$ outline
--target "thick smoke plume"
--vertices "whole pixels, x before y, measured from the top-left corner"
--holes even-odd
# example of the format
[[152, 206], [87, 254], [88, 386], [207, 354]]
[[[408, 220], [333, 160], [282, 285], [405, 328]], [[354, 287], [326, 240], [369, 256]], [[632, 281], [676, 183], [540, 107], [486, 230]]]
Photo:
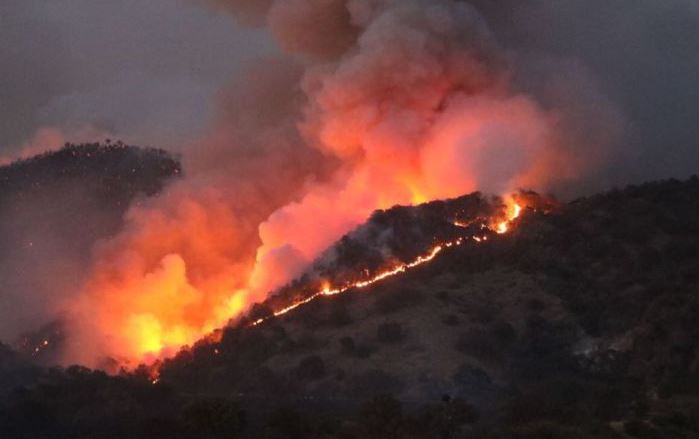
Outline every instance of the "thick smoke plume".
[[[373, 210], [455, 196], [477, 190], [500, 194], [523, 187], [544, 191], [571, 181], [600, 166], [619, 127], [619, 119], [582, 70], [571, 66], [568, 81], [526, 87], [517, 57], [503, 45], [479, 11], [469, 3], [446, 0], [286, 0], [259, 2], [230, 0], [216, 3], [244, 17], [245, 22], [264, 24], [287, 54], [253, 68], [247, 77], [223, 94], [220, 118], [186, 158], [187, 177], [158, 199], [130, 210], [124, 232], [96, 248], [94, 270], [79, 299], [65, 303], [74, 323], [67, 360], [92, 364], [105, 355], [137, 361], [189, 343], [244, 311], [251, 303], [300, 274], [326, 247], [368, 218]], [[590, 143], [589, 132], [601, 133]]]

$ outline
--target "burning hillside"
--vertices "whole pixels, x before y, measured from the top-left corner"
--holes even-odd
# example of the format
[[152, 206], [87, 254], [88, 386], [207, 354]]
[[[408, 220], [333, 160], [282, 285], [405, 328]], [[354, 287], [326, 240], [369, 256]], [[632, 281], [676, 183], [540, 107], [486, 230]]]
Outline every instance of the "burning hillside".
[[[472, 4], [449, 0], [268, 1], [251, 10], [237, 1], [223, 1], [231, 11], [256, 14], [287, 52], [288, 59], [255, 69], [224, 97], [228, 105], [197, 147], [197, 154], [184, 158], [188, 177], [154, 201], [132, 208], [123, 232], [97, 248], [89, 277], [78, 300], [65, 304], [75, 323], [66, 360], [95, 365], [106, 356], [133, 363], [171, 353], [246, 312], [250, 306], [303, 274], [333, 243], [366, 221], [374, 211], [450, 198], [478, 190], [500, 196], [522, 188], [546, 190], [560, 181], [571, 181], [604, 159], [604, 152], [576, 154], [583, 131], [579, 125], [591, 126], [598, 122], [606, 140], [615, 133], [604, 112], [596, 106], [594, 114], [581, 114], [581, 108], [542, 102], [513, 80], [517, 67]], [[475, 223], [459, 228], [458, 224], [476, 219], [453, 214], [449, 236], [435, 236], [395, 255], [394, 263], [380, 268], [390, 271], [430, 256], [435, 249], [462, 239], [484, 238]], [[382, 274], [368, 254], [362, 282]], [[498, 220], [487, 218], [487, 228], [505, 233], [508, 213]], [[330, 282], [329, 290], [343, 289], [358, 279], [339, 279]], [[320, 293], [326, 288], [317, 282], [313, 290]], [[604, 140], [593, 144], [603, 149]]]
[[[694, 72], [692, 34], [666, 33], [667, 29], [696, 29], [695, 20], [673, 23], [670, 18], [699, 12], [688, 0], [645, 1], [630, 14], [625, 5], [509, 0], [197, 0], [171, 3], [183, 13], [169, 18], [185, 25], [186, 10], [199, 6], [222, 26], [250, 26], [255, 43], [241, 37], [246, 59], [227, 62], [231, 46], [223, 40], [201, 50], [194, 40], [220, 37], [213, 27], [191, 39], [167, 32], [150, 42], [161, 26], [141, 26], [140, 13], [161, 14], [151, 0], [122, 9], [133, 14], [125, 28], [111, 20], [86, 20], [88, 0], [70, 1], [71, 5], [13, 0], [0, 11], [20, 11], [0, 31], [0, 60], [10, 56], [9, 78], [33, 85], [46, 72], [56, 79], [16, 100], [7, 111], [24, 119], [22, 101], [30, 102], [32, 123], [67, 125], [41, 129], [20, 155], [65, 133], [108, 132], [144, 140], [127, 127], [143, 125], [156, 138], [174, 138], [177, 127], [189, 134], [170, 146], [179, 154], [115, 143], [75, 145], [0, 167], [0, 433], [17, 438], [131, 437], [376, 438], [699, 437], [699, 298], [699, 179], [654, 183], [561, 203], [541, 194], [555, 194], [562, 199], [643, 177], [644, 149], [687, 124], [689, 86], [669, 73]], [[29, 60], [53, 34], [65, 36], [67, 71]], [[689, 141], [651, 166], [665, 178]], [[321, 419], [324, 414], [346, 414], [375, 396], [352, 422]], [[154, 100], [142, 109], [130, 95], [139, 94], [168, 103], [158, 112]], [[78, 45], [82, 31], [114, 46]], [[647, 38], [662, 56], [650, 57], [638, 49]], [[197, 129], [187, 129], [185, 113], [208, 121]], [[266, 428], [248, 429], [244, 411], [262, 408], [250, 421]], [[30, 31], [21, 24], [46, 23], [47, 33]], [[80, 29], [62, 25], [62, 16], [76, 17]], [[166, 128], [145, 122], [162, 118], [178, 125]], [[284, 412], [282, 405], [298, 406], [304, 414]], [[120, 69], [95, 60], [113, 57]], [[600, 75], [617, 61], [625, 67]], [[105, 113], [97, 103], [115, 101]], [[697, 407], [679, 406], [685, 397]]]
[[[314, 300], [256, 326], [252, 320], [226, 327], [159, 364], [157, 380], [146, 367], [112, 376], [80, 367], [43, 371], [28, 367], [0, 345], [0, 376], [27, 385], [22, 391], [1, 393], [4, 381], [0, 379], [0, 424], [11, 437], [40, 437], [45, 431], [103, 437], [197, 437], [214, 430], [213, 437], [288, 437], [301, 431], [301, 437], [391, 437], [384, 426], [388, 422], [395, 437], [460, 437], [591, 437], [614, 438], [639, 431], [664, 432], [657, 437], [694, 437], [699, 396], [696, 368], [699, 348], [696, 328], [699, 200], [699, 179], [684, 182], [666, 181], [607, 193], [556, 206], [517, 199], [524, 210], [506, 234], [473, 228], [488, 239], [445, 248], [432, 259], [420, 259], [419, 240], [431, 245], [436, 232], [439, 239], [457, 235], [465, 223], [492, 208], [504, 213], [504, 206], [476, 195], [413, 207], [400, 207], [375, 214], [371, 221], [350, 233], [316, 262], [305, 278], [310, 286], [322, 278], [336, 285], [363, 281], [387, 268], [417, 260], [430, 260], [363, 288], [353, 288], [326, 300]], [[288, 306], [292, 288], [284, 288], [262, 307]], [[366, 265], [361, 261], [381, 248], [386, 256]], [[364, 266], [370, 273], [355, 272], [353, 267]], [[469, 216], [457, 216], [464, 208]]]
[[[505, 201], [497, 197], [488, 201], [478, 193], [451, 200], [437, 201], [414, 207], [395, 207], [386, 211], [376, 211], [367, 222], [347, 235], [320, 255], [307, 271], [296, 280], [275, 292], [266, 302], [265, 306], [251, 309], [252, 324], [259, 324], [269, 316], [282, 315], [317, 298], [337, 295], [352, 289], [363, 288], [431, 261], [446, 249], [463, 245], [474, 245], [508, 232], [523, 211], [530, 209], [550, 209], [550, 202], [545, 202], [535, 194], [520, 193], [509, 197]], [[136, 292], [143, 296], [145, 306], [151, 306], [150, 323], [144, 322], [119, 335], [130, 338], [137, 348], [133, 353], [136, 359], [151, 361], [174, 354], [177, 350], [225, 324], [225, 319], [237, 320], [245, 309], [243, 302], [227, 302], [227, 308], [217, 313], [215, 319], [196, 329], [183, 332], [183, 327], [217, 304], [203, 304], [197, 315], [181, 314], [193, 310], [186, 305], [177, 311], [183, 297], [173, 297], [171, 301], [151, 302], [165, 298], [160, 290], [142, 289]], [[129, 357], [117, 359], [123, 365], [128, 364]], [[107, 321], [114, 325], [113, 314]], [[133, 313], [135, 308], [129, 307], [125, 311]], [[106, 298], [112, 305], [116, 302], [111, 298]], [[178, 314], [167, 314], [173, 310]], [[175, 325], [170, 328], [162, 325]]]
[[[355, 230], [376, 211], [446, 199], [477, 191], [500, 197], [522, 188], [545, 191], [562, 182], [569, 183], [601, 164], [608, 155], [606, 147], [617, 131], [613, 112], [595, 100], [594, 109], [530, 88], [518, 79], [519, 59], [503, 46], [474, 3], [451, 0], [267, 0], [252, 8], [248, 1], [217, 0], [225, 9], [265, 27], [283, 51], [276, 60], [260, 62], [221, 95], [221, 109], [209, 128], [182, 158], [186, 176], [165, 189], [158, 197], [136, 203], [127, 210], [123, 229], [93, 247], [84, 282], [56, 308], [66, 325], [66, 347], [62, 362], [98, 366], [108, 357], [128, 366], [170, 355], [246, 313], [252, 305], [301, 276], [304, 283], [278, 311], [312, 295], [343, 291], [425, 262], [449, 246], [473, 244], [509, 230], [511, 219], [519, 215], [518, 204], [506, 198], [500, 207], [483, 201], [434, 218], [448, 225], [423, 236], [410, 235], [386, 213], [375, 216], [368, 227]], [[348, 244], [363, 239], [362, 233], [378, 245], [355, 261], [351, 246], [330, 247], [347, 234]], [[385, 220], [391, 228], [371, 230]], [[583, 88], [595, 94], [591, 82]], [[598, 133], [591, 143], [587, 133]], [[405, 239], [390, 238], [396, 232]]]
[[431, 261], [445, 250], [463, 245], [477, 245], [510, 231], [523, 212], [527, 210], [549, 212], [555, 204], [533, 193], [520, 193], [507, 197], [506, 201], [496, 198], [489, 202], [478, 193], [451, 200], [430, 202], [416, 207], [395, 207], [386, 211], [375, 212], [367, 222], [347, 235], [323, 253], [305, 274], [298, 279], [273, 294], [265, 303], [265, 307], [254, 308], [251, 317], [253, 324], [257, 325], [270, 317], [279, 316], [319, 298], [337, 295], [355, 289], [362, 289]]

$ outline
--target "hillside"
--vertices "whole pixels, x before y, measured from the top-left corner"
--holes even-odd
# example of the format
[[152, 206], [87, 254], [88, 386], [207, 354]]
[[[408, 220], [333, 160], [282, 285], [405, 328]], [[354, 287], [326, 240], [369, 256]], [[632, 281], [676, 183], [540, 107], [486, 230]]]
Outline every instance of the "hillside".
[[[254, 314], [161, 364], [156, 381], [147, 368], [115, 377], [77, 367], [40, 373], [38, 380], [7, 397], [0, 411], [0, 427], [12, 437], [84, 437], [415, 438], [695, 438], [699, 432], [699, 178], [687, 180], [651, 183], [584, 198], [550, 209], [527, 209], [514, 229], [506, 235], [491, 234], [486, 242], [447, 248], [428, 264], [363, 289], [352, 289], [336, 297], [324, 297], [251, 328], [248, 323], [290, 301], [306, 296], [323, 279], [345, 279], [358, 268], [375, 270], [387, 260], [408, 261], [437, 239], [459, 233], [451, 220], [460, 212], [470, 219], [498, 206], [477, 194], [449, 201], [377, 213], [366, 225], [346, 237], [318, 261], [309, 274], [252, 310]], [[373, 233], [385, 223], [392, 234]]]
[[[180, 163], [163, 150], [134, 147], [118, 143], [67, 145], [60, 149], [0, 167], [0, 305], [4, 310], [13, 309], [11, 313], [4, 312], [0, 321], [0, 340], [7, 343], [17, 343], [17, 348], [31, 354], [37, 359], [49, 363], [61, 337], [61, 325], [39, 311], [43, 307], [35, 306], [36, 301], [49, 302], [54, 295], [77, 289], [89, 263], [95, 243], [116, 233], [122, 227], [124, 214], [133, 202], [158, 193], [168, 181], [180, 175]], [[51, 348], [34, 352], [39, 343], [46, 339], [52, 340]], [[25, 334], [17, 332], [21, 330], [30, 332]]]

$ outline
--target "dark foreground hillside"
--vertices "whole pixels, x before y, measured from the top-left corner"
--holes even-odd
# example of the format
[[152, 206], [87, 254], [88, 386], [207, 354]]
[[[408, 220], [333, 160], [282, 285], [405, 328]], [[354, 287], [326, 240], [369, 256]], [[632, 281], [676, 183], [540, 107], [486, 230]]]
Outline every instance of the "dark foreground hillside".
[[[159, 379], [154, 385], [146, 369], [115, 377], [77, 367], [34, 372], [33, 382], [7, 395], [0, 409], [0, 429], [5, 437], [202, 438], [699, 438], [699, 178], [683, 182], [673, 181], [646, 184], [575, 201], [548, 213], [527, 211], [513, 232], [481, 243], [447, 249], [429, 264], [374, 286], [323, 299], [252, 328], [240, 325], [222, 330], [220, 341], [204, 341], [162, 365]], [[410, 224], [402, 234], [422, 230], [410, 221], [430, 217], [409, 209], [386, 214], [393, 224]], [[0, 375], [19, 374], [20, 358], [0, 350]], [[338, 260], [353, 261], [373, 250], [355, 246], [350, 235]], [[480, 198], [473, 196], [460, 201], [480, 205]], [[393, 243], [390, 249], [412, 252]], [[255, 309], [264, 315], [267, 304]]]

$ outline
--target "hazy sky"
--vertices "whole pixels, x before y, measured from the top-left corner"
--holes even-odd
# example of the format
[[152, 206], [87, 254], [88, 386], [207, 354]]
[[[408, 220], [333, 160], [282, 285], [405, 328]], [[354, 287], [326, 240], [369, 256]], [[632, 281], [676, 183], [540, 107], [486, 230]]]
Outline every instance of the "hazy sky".
[[[0, 0], [0, 159], [27, 142], [42, 127], [60, 128], [68, 139], [78, 140], [104, 134], [130, 142], [170, 148], [198, 136], [216, 102], [211, 97], [232, 79], [245, 62], [273, 51], [273, 42], [261, 32], [243, 28], [221, 10], [208, 7], [212, 0]], [[549, 84], [554, 79], [536, 75], [543, 60], [577, 66], [615, 106], [628, 124], [622, 152], [603, 173], [601, 186], [672, 176], [683, 177], [699, 171], [699, 86], [695, 83], [699, 73], [699, 0], [531, 0], [470, 0], [483, 14], [499, 41], [518, 56], [522, 82]], [[577, 90], [570, 87], [562, 93], [586, 93], [584, 84]], [[238, 0], [218, 0], [230, 4], [251, 3]], [[570, 72], [563, 69], [559, 76], [566, 77]]]
[[230, 80], [244, 61], [270, 51], [271, 44], [262, 33], [240, 28], [229, 16], [204, 8], [189, 0], [1, 0], [0, 5], [0, 156], [28, 141], [40, 127], [59, 127], [69, 138], [91, 136], [95, 131], [111, 133], [111, 137], [142, 144], [171, 147], [181, 140], [193, 138], [205, 122], [214, 102], [212, 95]]
[[589, 77], [597, 83], [601, 93], [615, 105], [626, 120], [627, 130], [620, 146], [621, 153], [602, 173], [609, 184], [621, 185], [630, 182], [672, 177], [682, 178], [699, 172], [699, 49], [699, 0], [470, 0], [482, 10], [501, 41], [518, 51], [521, 57], [544, 56], [576, 63], [590, 73]]

